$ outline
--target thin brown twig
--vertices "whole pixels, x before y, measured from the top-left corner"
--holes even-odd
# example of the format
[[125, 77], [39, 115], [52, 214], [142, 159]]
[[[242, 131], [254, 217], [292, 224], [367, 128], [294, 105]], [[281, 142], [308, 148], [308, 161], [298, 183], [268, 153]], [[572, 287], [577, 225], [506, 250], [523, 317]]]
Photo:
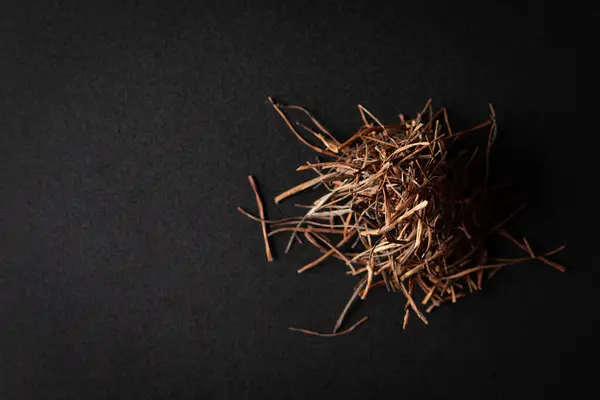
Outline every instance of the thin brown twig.
[[269, 243], [267, 230], [267, 226], [265, 222], [265, 216], [263, 204], [260, 197], [256, 183], [252, 175], [248, 175], [248, 179], [256, 198], [257, 205], [261, 222], [261, 227], [264, 239], [265, 249], [268, 261], [271, 262], [273, 261], [273, 258]]
[[352, 295], [346, 304], [343, 310], [338, 318], [334, 327], [333, 332], [334, 333], [338, 332], [345, 319], [348, 312], [359, 296], [359, 293], [364, 285], [366, 281], [363, 279], [355, 289]]
[[331, 333], [322, 333], [301, 328], [291, 327], [288, 328], [289, 330], [304, 333], [310, 335], [322, 337], [335, 337], [344, 335], [351, 332], [355, 329], [362, 324], [367, 321], [368, 317], [364, 315], [364, 317], [354, 324], [345, 330], [339, 332]]

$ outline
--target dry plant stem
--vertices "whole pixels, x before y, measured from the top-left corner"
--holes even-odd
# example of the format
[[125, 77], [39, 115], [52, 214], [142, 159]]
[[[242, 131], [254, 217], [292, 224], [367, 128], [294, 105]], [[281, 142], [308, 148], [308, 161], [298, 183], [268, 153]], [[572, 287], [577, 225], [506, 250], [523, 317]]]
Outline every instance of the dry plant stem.
[[311, 235], [310, 231], [308, 231], [303, 233], [308, 242], [312, 244], [319, 249], [322, 253], [326, 253], [327, 251], [327, 249], [318, 242], [313, 235]]
[[310, 335], [322, 337], [335, 337], [344, 335], [351, 332], [355, 329], [362, 324], [368, 320], [368, 316], [364, 316], [364, 317], [347, 329], [343, 331], [332, 333], [322, 333], [305, 329], [292, 327], [287, 328], [292, 331], [296, 331]]
[[[332, 255], [335, 254], [335, 250], [331, 249], [320, 257], [314, 261], [308, 264], [297, 270], [297, 273], [302, 273], [316, 266], [325, 260]], [[355, 231], [354, 231], [350, 233], [350, 234], [340, 241], [336, 247], [340, 247], [343, 245], [353, 237], [355, 233]]]
[[[519, 247], [525, 251], [530, 251], [530, 247], [528, 250], [528, 245], [526, 246], [517, 241], [513, 236], [503, 229], [501, 229], [496, 232], [500, 235], [506, 238]], [[562, 272], [566, 272], [566, 268], [559, 264], [550, 260], [543, 256], [537, 257], [537, 259]]]
[[278, 220], [272, 220], [264, 219], [257, 217], [240, 207], [237, 207], [237, 209], [240, 213], [253, 220], [259, 222], [264, 222], [268, 224], [273, 224], [273, 225], [277, 224], [293, 222], [298, 220], [298, 217], [291, 217]]
[[[477, 266], [460, 272], [455, 274], [443, 277], [443, 279], [453, 279], [458, 278], [479, 270], [486, 269], [497, 268], [524, 262], [533, 260], [541, 258], [534, 255], [534, 257], [528, 257], [512, 259], [498, 259], [499, 263], [487, 265]], [[565, 246], [560, 246], [560, 247], [545, 254], [541, 257], [546, 257], [557, 253], [564, 250]]]
[[299, 134], [289, 120], [285, 114], [281, 110], [279, 105], [270, 97], [268, 99], [276, 111], [281, 117], [284, 121], [288, 127], [301, 142], [319, 153], [335, 157], [335, 154], [328, 151], [322, 149], [310, 143]]
[[292, 188], [286, 191], [275, 197], [275, 203], [277, 204], [284, 199], [297, 193], [313, 186], [318, 183], [331, 178], [337, 175], [337, 173], [330, 173], [330, 174], [319, 176], [303, 183]]
[[273, 257], [271, 251], [269, 243], [267, 231], [267, 227], [265, 221], [265, 216], [263, 204], [260, 197], [257, 186], [253, 177], [253, 176], [249, 175], [248, 178], [249, 181], [256, 198], [257, 205], [261, 222], [261, 226], [264, 239], [265, 249], [266, 255], [269, 262], [273, 262]]
[[294, 109], [301, 111], [306, 114], [317, 127], [333, 141], [337, 143], [337, 140], [333, 136], [309, 111], [302, 107], [294, 105], [283, 105], [279, 104], [279, 107], [283, 108]]
[[409, 217], [416, 212], [424, 208], [428, 205], [428, 201], [426, 200], [417, 205], [415, 207], [398, 218], [391, 224], [378, 229], [372, 230], [366, 230], [361, 232], [361, 235], [365, 236], [370, 235], [380, 235], [389, 231], [405, 219]]
[[371, 264], [369, 263], [366, 268], [368, 273], [367, 278], [367, 284], [362, 294], [361, 295], [361, 300], [365, 300], [370, 289], [373, 276], [373, 268]]
[[333, 330], [334, 333], [338, 332], [341, 326], [342, 325], [347, 314], [350, 309], [359, 296], [359, 293], [362, 289], [365, 283], [364, 278], [359, 285], [355, 289], [352, 295], [345, 306], [336, 323]]
[[337, 152], [339, 143], [336, 142], [329, 139], [325, 137], [321, 134], [313, 129], [301, 123], [297, 122], [297, 125], [313, 135], [323, 143], [326, 147], [334, 152]]
[[319, 168], [340, 168], [349, 169], [355, 171], [359, 171], [359, 169], [353, 166], [344, 163], [336, 162], [322, 162], [324, 163], [308, 164], [304, 165], [297, 168], [297, 171], [301, 171], [310, 169]]
[[342, 229], [320, 228], [312, 227], [308, 228], [288, 227], [283, 227], [272, 231], [267, 236], [271, 236], [281, 232], [289, 231], [300, 232], [316, 232], [320, 233], [341, 234], [344, 232]]
[[401, 283], [400, 286], [401, 289], [408, 302], [412, 308], [422, 321], [426, 324], [428, 324], [428, 321], [418, 308], [412, 297], [408, 292], [405, 287], [403, 283]]

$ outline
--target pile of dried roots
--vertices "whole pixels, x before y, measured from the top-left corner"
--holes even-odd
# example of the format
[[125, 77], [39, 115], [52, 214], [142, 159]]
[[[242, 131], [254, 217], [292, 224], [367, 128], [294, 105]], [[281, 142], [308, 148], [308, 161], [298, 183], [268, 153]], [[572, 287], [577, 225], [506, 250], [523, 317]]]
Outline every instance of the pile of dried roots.
[[[276, 203], [306, 189], [322, 185], [327, 192], [308, 206], [303, 206], [306, 212], [301, 216], [274, 221], [265, 219], [263, 208], [253, 177], [249, 178], [257, 198], [259, 217], [239, 208], [240, 212], [261, 223], [268, 260], [272, 260], [268, 237], [278, 233], [291, 232], [286, 253], [295, 241], [305, 241], [313, 245], [322, 253], [320, 257], [299, 269], [298, 274], [308, 271], [332, 257], [339, 259], [347, 268], [346, 273], [360, 277], [354, 292], [338, 319], [332, 333], [324, 334], [293, 328], [308, 333], [329, 336], [346, 333], [365, 321], [366, 317], [345, 331], [339, 331], [350, 308], [358, 298], [365, 299], [374, 287], [381, 286], [392, 292], [401, 292], [406, 299], [404, 327], [412, 311], [427, 325], [426, 314], [446, 302], [455, 302], [469, 292], [481, 290], [483, 282], [504, 266], [537, 259], [561, 271], [565, 268], [546, 258], [562, 250], [564, 245], [543, 255], [535, 254], [526, 239], [518, 240], [504, 230], [504, 225], [524, 207], [512, 201], [504, 201], [503, 188], [488, 184], [490, 155], [497, 133], [495, 114], [490, 105], [490, 119], [470, 129], [453, 133], [444, 107], [435, 113], [430, 100], [414, 119], [405, 119], [402, 114], [398, 123], [385, 125], [362, 106], [358, 106], [363, 124], [353, 136], [341, 144], [309, 111], [301, 107], [277, 103], [269, 98], [272, 105], [299, 140], [325, 157], [326, 161], [303, 164], [297, 171], [313, 170], [315, 177], [276, 196]], [[504, 236], [528, 254], [522, 258], [489, 258], [485, 246], [486, 238], [494, 234]], [[292, 111], [304, 114], [314, 126], [291, 123], [286, 113]], [[464, 139], [482, 133], [486, 135], [478, 146]], [[319, 147], [300, 134], [297, 127], [301, 128], [319, 142]]]

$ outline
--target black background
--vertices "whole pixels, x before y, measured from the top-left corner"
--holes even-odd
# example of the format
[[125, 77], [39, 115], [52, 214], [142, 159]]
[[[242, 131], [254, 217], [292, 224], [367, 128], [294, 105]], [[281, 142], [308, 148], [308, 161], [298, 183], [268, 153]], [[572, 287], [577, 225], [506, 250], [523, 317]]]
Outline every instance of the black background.
[[[394, 6], [366, 2], [243, 4], [223, 1], [158, 4], [143, 2], [114, 6], [47, 2], [33, 6], [15, 2], [0, 14], [0, 395], [3, 399], [64, 398], [439, 398], [483, 398], [544, 397], [557, 392], [573, 393], [591, 382], [584, 362], [596, 349], [594, 335], [597, 270], [593, 236], [586, 233], [599, 197], [590, 189], [593, 152], [579, 134], [576, 92], [576, 37], [571, 8], [532, 3], [394, 2]], [[374, 291], [353, 318], [369, 314], [369, 322], [352, 334], [332, 340], [287, 331], [289, 325], [329, 331], [355, 282], [333, 261], [298, 277], [294, 269], [318, 255], [304, 246], [283, 257], [284, 238], [275, 242], [277, 261], [269, 265], [265, 260], [259, 226], [235, 212], [236, 205], [256, 210], [246, 175], [258, 177], [270, 218], [294, 214], [293, 201], [276, 208], [272, 196], [310, 176], [294, 172], [295, 167], [316, 156], [295, 139], [265, 100], [268, 96], [309, 107], [341, 138], [353, 133], [360, 123], [355, 104], [362, 103], [385, 122], [395, 120], [399, 111], [413, 116], [431, 96], [436, 106], [447, 105], [456, 126], [465, 127], [486, 118], [488, 101], [496, 106], [502, 135], [493, 168], [529, 197], [531, 206], [511, 227], [542, 251], [564, 243], [570, 246], [558, 259], [570, 267], [564, 275], [542, 264], [530, 263], [504, 270], [479, 293], [432, 313], [429, 327], [412, 318], [406, 331], [401, 330], [403, 303], [401, 296]], [[500, 244], [507, 255], [521, 254], [507, 244]]]

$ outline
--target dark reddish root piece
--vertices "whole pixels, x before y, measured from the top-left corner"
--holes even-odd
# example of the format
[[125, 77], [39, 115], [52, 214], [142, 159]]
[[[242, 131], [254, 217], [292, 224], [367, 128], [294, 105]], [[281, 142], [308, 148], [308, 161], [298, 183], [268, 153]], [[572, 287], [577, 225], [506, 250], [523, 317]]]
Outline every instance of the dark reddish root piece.
[[363, 318], [347, 329], [339, 332], [331, 333], [322, 333], [305, 329], [293, 327], [287, 328], [292, 331], [296, 331], [310, 335], [322, 337], [335, 337], [344, 335], [351, 332], [355, 329], [362, 324], [367, 321], [368, 317], [364, 316]]
[[[335, 254], [335, 249], [331, 248], [330, 250], [325, 253], [320, 257], [314, 261], [308, 264], [297, 270], [298, 274], [302, 273], [316, 266], [321, 263], [326, 259], [331, 256]], [[349, 241], [354, 235], [357, 232], [353, 231], [350, 235], [348, 235], [338, 243], [337, 247], [339, 248]]]
[[264, 222], [268, 224], [278, 224], [292, 222], [298, 222], [298, 220], [302, 217], [291, 217], [278, 220], [274, 220], [262, 219], [253, 215], [247, 211], [240, 207], [237, 207], [237, 209], [240, 213], [253, 220], [259, 222]]
[[264, 239], [265, 249], [268, 261], [271, 262], [273, 261], [273, 257], [271, 251], [268, 238], [267, 228], [265, 220], [265, 216], [263, 204], [260, 197], [257, 186], [253, 177], [253, 176], [249, 175], [248, 178], [249, 181], [256, 198], [257, 205], [261, 222], [261, 226]]
[[322, 154], [334, 157], [336, 156], [335, 153], [329, 152], [331, 151], [324, 150], [308, 142], [305, 138], [300, 135], [283, 111], [281, 110], [282, 106], [277, 103], [272, 97], [268, 97], [269, 102], [271, 103], [274, 108], [284, 121], [288, 127], [301, 142], [312, 149]]
[[[268, 255], [268, 236], [291, 231], [286, 253], [300, 235], [321, 253], [316, 260], [298, 269], [300, 274], [332, 258], [342, 260], [346, 275], [358, 276], [358, 282], [338, 319], [331, 334], [292, 329], [321, 336], [335, 336], [351, 331], [338, 332], [344, 324], [350, 309], [360, 298], [365, 300], [370, 290], [376, 287], [386, 287], [388, 292], [400, 292], [405, 296], [404, 326], [412, 313], [427, 324], [426, 314], [445, 303], [454, 303], [469, 293], [481, 290], [484, 282], [506, 266], [538, 260], [560, 271], [566, 271], [563, 266], [551, 260], [552, 256], [565, 247], [537, 254], [526, 239], [518, 240], [506, 232], [505, 227], [525, 206], [508, 202], [507, 187], [488, 182], [491, 168], [490, 155], [497, 137], [498, 127], [494, 107], [489, 106], [490, 118], [471, 128], [455, 133], [451, 128], [445, 107], [435, 112], [430, 99], [413, 120], [401, 115], [399, 123], [384, 124], [363, 105], [358, 106], [363, 125], [347, 140], [340, 142], [304, 107], [280, 104], [269, 98], [271, 104], [295, 136], [303, 143], [319, 153], [333, 159], [306, 163], [296, 170], [314, 172], [316, 176], [274, 197], [276, 204], [307, 189], [322, 188], [326, 193], [310, 204], [300, 206], [306, 214], [302, 216], [278, 220], [266, 220], [258, 194], [259, 218], [239, 208], [244, 215], [261, 223]], [[504, 236], [526, 253], [525, 257], [509, 259], [489, 256], [485, 246], [488, 237], [497, 234]], [[292, 123], [287, 114], [294, 113], [308, 118], [313, 124]], [[296, 129], [303, 128], [302, 135]]]
[[363, 287], [366, 281], [363, 279], [359, 285], [355, 289], [352, 295], [345, 306], [336, 323], [334, 327], [333, 332], [334, 333], [338, 332], [342, 325], [344, 321], [347, 314], [355, 302], [359, 298], [359, 294]]
[[503, 229], [501, 229], [496, 232], [500, 235], [506, 238], [519, 247], [524, 250], [529, 252], [532, 257], [533, 258], [537, 259], [561, 272], [565, 272], [566, 268], [560, 264], [555, 262], [548, 259], [544, 256], [534, 256], [532, 251], [526, 239], [524, 239], [524, 244], [522, 244], [506, 231]]

